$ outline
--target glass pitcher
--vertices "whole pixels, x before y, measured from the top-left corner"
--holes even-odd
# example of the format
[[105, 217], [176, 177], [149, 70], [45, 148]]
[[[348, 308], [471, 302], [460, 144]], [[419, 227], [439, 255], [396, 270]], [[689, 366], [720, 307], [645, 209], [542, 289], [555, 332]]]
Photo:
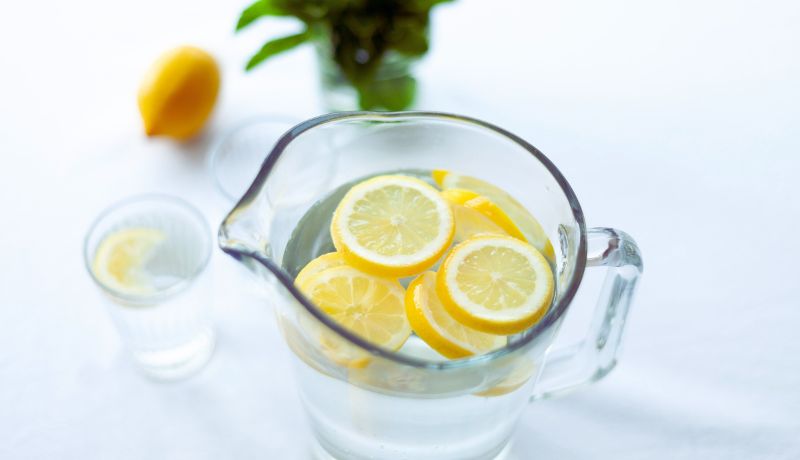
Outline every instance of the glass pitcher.
[[[324, 115], [302, 123], [287, 132], [269, 153], [251, 187], [222, 223], [218, 236], [222, 249], [256, 273], [269, 292], [267, 302], [273, 306], [285, 340], [291, 349], [300, 395], [319, 449], [326, 456], [341, 459], [493, 459], [503, 455], [526, 402], [554, 396], [602, 378], [615, 366], [619, 344], [642, 265], [641, 253], [630, 235], [611, 228], [586, 229], [582, 209], [569, 184], [549, 159], [523, 139], [488, 123], [457, 115], [423, 112], [376, 113], [357, 112]], [[332, 209], [321, 209], [320, 198], [331, 195], [337, 201], [351, 183], [372, 175], [394, 172], [421, 174], [436, 169], [449, 169], [499, 185], [521, 202], [540, 222], [555, 248], [555, 298], [547, 314], [533, 328], [510, 338], [508, 346], [484, 355], [449, 361], [424, 351], [413, 338], [398, 353], [370, 344], [332, 321], [296, 289], [292, 280], [305, 263], [334, 249], [328, 233]], [[608, 272], [588, 335], [581, 342], [559, 350], [550, 348], [587, 267], [605, 266]]]

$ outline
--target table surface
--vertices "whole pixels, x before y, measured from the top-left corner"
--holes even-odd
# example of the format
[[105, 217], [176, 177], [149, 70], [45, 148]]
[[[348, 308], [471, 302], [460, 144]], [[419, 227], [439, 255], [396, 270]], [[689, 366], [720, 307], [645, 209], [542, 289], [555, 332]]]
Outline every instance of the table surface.
[[[645, 458], [800, 459], [800, 297], [797, 286], [800, 150], [800, 58], [800, 3], [791, 1], [551, 2], [465, 0], [441, 7], [435, 15], [432, 52], [418, 71], [422, 82], [419, 108], [465, 113], [509, 128], [544, 151], [571, 181], [591, 225], [620, 227], [635, 236], [644, 254], [646, 270], [630, 320], [621, 364], [606, 380], [581, 392], [529, 408], [519, 426], [512, 454], [521, 459]], [[0, 255], [0, 458], [284, 458], [308, 458], [308, 432], [287, 363], [289, 357], [272, 321], [269, 305], [248, 292], [237, 266], [219, 251], [213, 257], [214, 311], [220, 345], [210, 365], [195, 377], [175, 384], [155, 384], [141, 377], [129, 362], [81, 261], [82, 240], [89, 223], [104, 206], [126, 195], [156, 191], [178, 195], [201, 207], [215, 226], [229, 206], [212, 187], [204, 162], [210, 143], [242, 120], [255, 115], [283, 114], [305, 119], [320, 112], [312, 52], [308, 48], [283, 56], [246, 75], [241, 66], [264, 38], [296, 29], [292, 21], [268, 20], [237, 36], [231, 31], [243, 2], [149, 0], [116, 5], [90, 0], [66, 2], [14, 2], [0, 17], [0, 52], [4, 63], [0, 81], [0, 202], [3, 216]], [[212, 49], [223, 67], [224, 90], [207, 135], [186, 145], [143, 138], [135, 104], [135, 90], [146, 65], [165, 48], [186, 42]], [[576, 310], [588, 311], [598, 283], [591, 277], [576, 302]]]

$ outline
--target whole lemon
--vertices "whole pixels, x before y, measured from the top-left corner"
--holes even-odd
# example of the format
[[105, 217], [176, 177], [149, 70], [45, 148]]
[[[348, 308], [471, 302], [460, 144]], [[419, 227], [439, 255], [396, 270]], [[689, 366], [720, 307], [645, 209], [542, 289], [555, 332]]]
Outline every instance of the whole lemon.
[[200, 132], [213, 109], [219, 91], [220, 81], [220, 71], [213, 57], [202, 49], [190, 46], [182, 46], [165, 53], [153, 63], [142, 82], [138, 95], [138, 105], [144, 123], [145, 131], [148, 136], [162, 135], [181, 140], [189, 138]]

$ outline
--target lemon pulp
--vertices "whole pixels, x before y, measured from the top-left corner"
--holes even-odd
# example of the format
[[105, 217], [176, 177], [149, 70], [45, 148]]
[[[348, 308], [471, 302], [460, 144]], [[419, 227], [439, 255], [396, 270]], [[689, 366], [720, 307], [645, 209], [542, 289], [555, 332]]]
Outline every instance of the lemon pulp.
[[111, 233], [102, 240], [95, 253], [92, 265], [92, 271], [96, 278], [113, 290], [126, 294], [145, 294], [152, 293], [155, 289], [146, 270], [146, 264], [153, 256], [158, 247], [167, 238], [161, 230], [150, 228], [128, 228]]
[[435, 350], [444, 356], [451, 359], [460, 358], [483, 353], [499, 348], [505, 345], [507, 341], [505, 337], [483, 333], [465, 326], [454, 319], [444, 307], [439, 299], [435, 287], [437, 275], [433, 272], [425, 272], [418, 277], [410, 284], [406, 293], [406, 311], [413, 329], [419, 337]]
[[415, 275], [433, 265], [446, 250], [452, 241], [455, 229], [453, 213], [449, 205], [433, 187], [416, 178], [398, 175], [377, 176], [360, 183], [350, 189], [336, 208], [331, 225], [331, 235], [335, 246], [343, 255], [347, 263], [363, 271], [377, 275], [397, 277]]

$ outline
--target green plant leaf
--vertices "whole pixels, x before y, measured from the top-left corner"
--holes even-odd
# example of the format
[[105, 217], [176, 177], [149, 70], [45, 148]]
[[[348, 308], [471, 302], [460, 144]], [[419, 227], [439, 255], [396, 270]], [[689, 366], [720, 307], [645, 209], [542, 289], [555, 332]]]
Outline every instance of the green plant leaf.
[[449, 3], [454, 0], [413, 0], [406, 3], [407, 7], [412, 8], [417, 11], [426, 11], [439, 4], [444, 3]]
[[310, 32], [307, 30], [298, 34], [283, 37], [271, 40], [264, 44], [260, 50], [251, 57], [246, 66], [246, 70], [248, 71], [260, 64], [267, 59], [275, 55], [289, 50], [305, 42], [311, 38]]
[[426, 17], [410, 17], [408, 18], [399, 18], [395, 20], [394, 26], [393, 30], [389, 31], [386, 37], [390, 45], [400, 53], [411, 56], [416, 56], [424, 54], [428, 51], [429, 44], [428, 43], [427, 22]]
[[246, 27], [258, 19], [265, 16], [283, 16], [288, 15], [288, 12], [284, 11], [281, 7], [277, 6], [273, 0], [257, 0], [243, 11], [240, 16], [236, 26], [236, 32]]

